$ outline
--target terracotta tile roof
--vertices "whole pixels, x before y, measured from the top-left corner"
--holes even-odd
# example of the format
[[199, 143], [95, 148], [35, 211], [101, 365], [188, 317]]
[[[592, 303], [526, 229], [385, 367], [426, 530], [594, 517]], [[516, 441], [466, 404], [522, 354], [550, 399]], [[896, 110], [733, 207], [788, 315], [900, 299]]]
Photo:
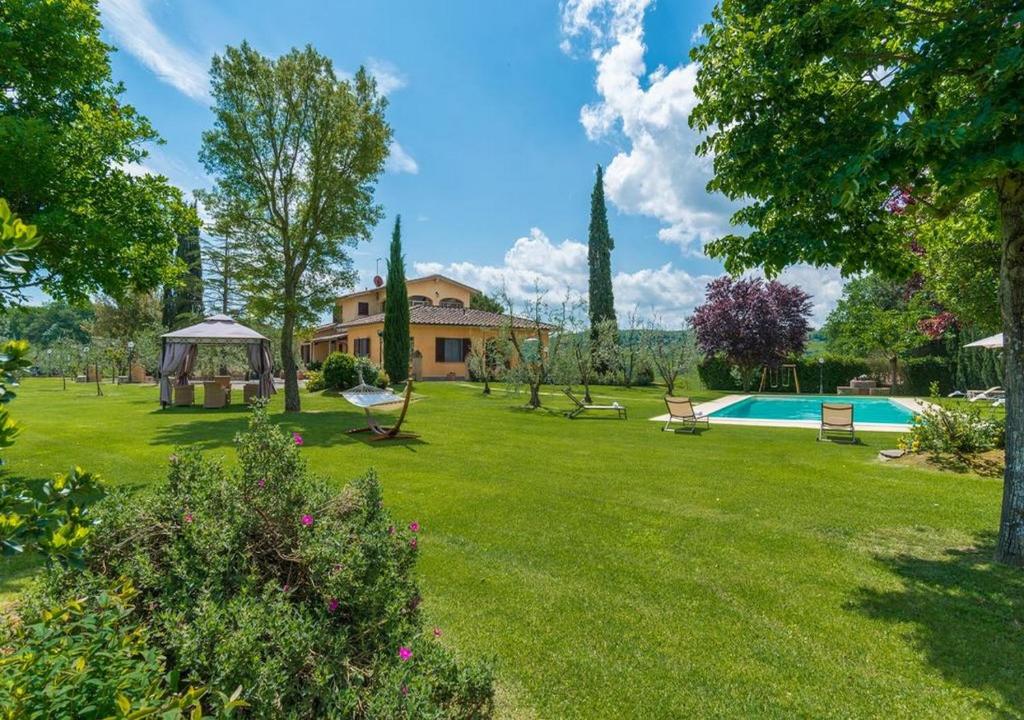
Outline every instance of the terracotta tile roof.
[[[475, 309], [453, 308], [434, 306], [415, 306], [410, 309], [410, 324], [485, 327], [499, 328], [506, 326], [508, 319], [504, 314]], [[384, 313], [379, 313], [340, 323], [339, 328], [347, 328], [384, 322]], [[532, 321], [525, 318], [515, 317], [512, 322], [515, 328], [532, 329], [536, 326]], [[550, 325], [541, 323], [541, 329], [553, 329]]]

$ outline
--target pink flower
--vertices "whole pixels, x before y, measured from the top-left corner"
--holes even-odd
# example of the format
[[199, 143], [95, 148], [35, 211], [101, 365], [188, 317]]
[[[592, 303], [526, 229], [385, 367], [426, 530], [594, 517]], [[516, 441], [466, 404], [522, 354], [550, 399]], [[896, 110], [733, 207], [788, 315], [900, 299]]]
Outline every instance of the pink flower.
[[309, 514], [304, 514], [301, 519], [302, 524], [307, 527], [311, 526], [314, 521], [313, 517]]
[[418, 522], [414, 521], [409, 525], [409, 530], [415, 533], [419, 531], [420, 530], [420, 526]]
[[434, 627], [433, 630], [433, 634], [435, 638], [440, 638], [442, 635], [442, 630], [438, 627]]
[[293, 439], [295, 444], [301, 446], [304, 442], [302, 436], [296, 432], [292, 432]]
[[266, 478], [260, 478], [257, 483], [258, 487], [263, 488], [265, 487], [266, 482]]
[[413, 549], [417, 548], [417, 540], [415, 537], [410, 539], [409, 544]]
[[387, 531], [389, 535], [394, 535], [395, 533], [395, 527], [393, 526], [389, 526]]
[[335, 598], [331, 598], [328, 604], [328, 613], [334, 613], [337, 609], [339, 605], [339, 601]]
[[411, 659], [413, 654], [411, 650], [407, 647], [403, 646], [399, 649], [398, 655], [401, 661], [405, 662]]
[[407, 686], [406, 685], [402, 685], [400, 689], [400, 691], [403, 696], [407, 696], [409, 692], [409, 690]]
[[186, 512], [183, 517], [185, 523], [189, 523], [189, 524], [193, 522], [193, 516], [190, 512]]

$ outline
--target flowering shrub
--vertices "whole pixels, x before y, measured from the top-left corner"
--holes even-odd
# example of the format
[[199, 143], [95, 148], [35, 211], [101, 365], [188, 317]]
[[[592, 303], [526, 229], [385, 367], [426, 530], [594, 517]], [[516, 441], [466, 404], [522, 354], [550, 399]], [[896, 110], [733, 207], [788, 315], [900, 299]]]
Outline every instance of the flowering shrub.
[[216, 709], [217, 717], [231, 717], [233, 710], [246, 705], [235, 693], [231, 698], [196, 686], [178, 690], [177, 674], [166, 671], [164, 658], [149, 644], [146, 630], [140, 623], [131, 603], [137, 593], [130, 582], [122, 582], [93, 596], [70, 599], [56, 606], [37, 608], [7, 629], [0, 643], [5, 650], [0, 654], [0, 716], [8, 719], [45, 717], [78, 718], [133, 717], [204, 718], [202, 702]]
[[923, 412], [915, 416], [909, 437], [900, 439], [901, 448], [916, 452], [922, 451], [937, 455], [951, 455], [962, 458], [975, 453], [1002, 447], [1005, 434], [1005, 423], [994, 417], [984, 417], [977, 406], [960, 404], [950, 407], [943, 407], [933, 400]]
[[323, 373], [321, 371], [313, 370], [307, 370], [305, 375], [306, 379], [306, 390], [310, 392], [316, 392], [324, 390], [326, 386]]
[[332, 390], [346, 390], [354, 386], [358, 383], [356, 371], [356, 360], [354, 356], [339, 352], [331, 352], [323, 362], [322, 371], [323, 380], [326, 388]]
[[55, 578], [54, 588], [125, 576], [140, 590], [137, 606], [153, 637], [187, 681], [204, 681], [215, 687], [241, 687], [255, 717], [489, 717], [492, 704], [491, 675], [484, 666], [459, 664], [420, 620], [418, 590], [412, 578], [418, 529], [397, 528], [383, 507], [380, 483], [372, 472], [338, 491], [309, 475], [294, 437], [270, 422], [264, 404], [256, 403], [248, 430], [237, 437], [238, 465], [232, 472], [192, 451], [172, 455], [168, 482], [144, 499], [117, 497], [103, 503], [88, 555], [91, 576]]

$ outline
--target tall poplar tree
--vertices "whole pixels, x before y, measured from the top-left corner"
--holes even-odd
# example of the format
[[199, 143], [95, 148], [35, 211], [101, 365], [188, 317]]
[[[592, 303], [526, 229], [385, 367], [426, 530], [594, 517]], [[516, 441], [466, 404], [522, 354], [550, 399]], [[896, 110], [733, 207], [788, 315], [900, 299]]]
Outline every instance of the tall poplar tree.
[[391, 243], [387, 274], [383, 336], [383, 362], [384, 368], [392, 382], [401, 382], [408, 378], [411, 344], [409, 324], [410, 320], [410, 309], [404, 267], [404, 257], [402, 252], [400, 215], [396, 219]]
[[603, 168], [598, 164], [595, 183], [591, 199], [591, 216], [589, 228], [588, 253], [589, 279], [589, 312], [591, 328], [595, 328], [604, 321], [616, 322], [611, 272], [611, 251], [615, 245], [609, 231], [603, 184]]
[[230, 233], [236, 240], [240, 288], [246, 299], [248, 313], [258, 320], [280, 323], [280, 351], [285, 383], [285, 411], [301, 410], [297, 373], [296, 328], [303, 323], [314, 322], [321, 312], [331, 307], [339, 291], [352, 286], [355, 276], [348, 250], [369, 236], [382, 211], [374, 201], [375, 182], [384, 168], [392, 133], [384, 117], [386, 101], [378, 92], [374, 78], [362, 68], [349, 79], [339, 78], [330, 59], [309, 46], [269, 59], [244, 42], [213, 58], [211, 73], [214, 127], [204, 133], [200, 158], [216, 184], [203, 198], [218, 234]]

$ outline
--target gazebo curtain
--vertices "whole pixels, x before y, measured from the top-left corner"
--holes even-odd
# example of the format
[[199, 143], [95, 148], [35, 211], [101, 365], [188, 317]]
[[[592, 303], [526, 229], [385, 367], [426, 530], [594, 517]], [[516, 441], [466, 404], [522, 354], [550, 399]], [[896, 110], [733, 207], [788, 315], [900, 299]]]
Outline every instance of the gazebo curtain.
[[259, 397], [267, 398], [276, 392], [272, 376], [272, 361], [269, 348], [266, 343], [262, 343], [249, 345], [247, 349], [251, 368], [259, 377]]
[[160, 400], [163, 405], [171, 404], [171, 392], [170, 375], [177, 375], [179, 385], [184, 385], [188, 383], [188, 375], [193, 367], [197, 351], [196, 344], [185, 342], [168, 342], [165, 346], [160, 367]]

